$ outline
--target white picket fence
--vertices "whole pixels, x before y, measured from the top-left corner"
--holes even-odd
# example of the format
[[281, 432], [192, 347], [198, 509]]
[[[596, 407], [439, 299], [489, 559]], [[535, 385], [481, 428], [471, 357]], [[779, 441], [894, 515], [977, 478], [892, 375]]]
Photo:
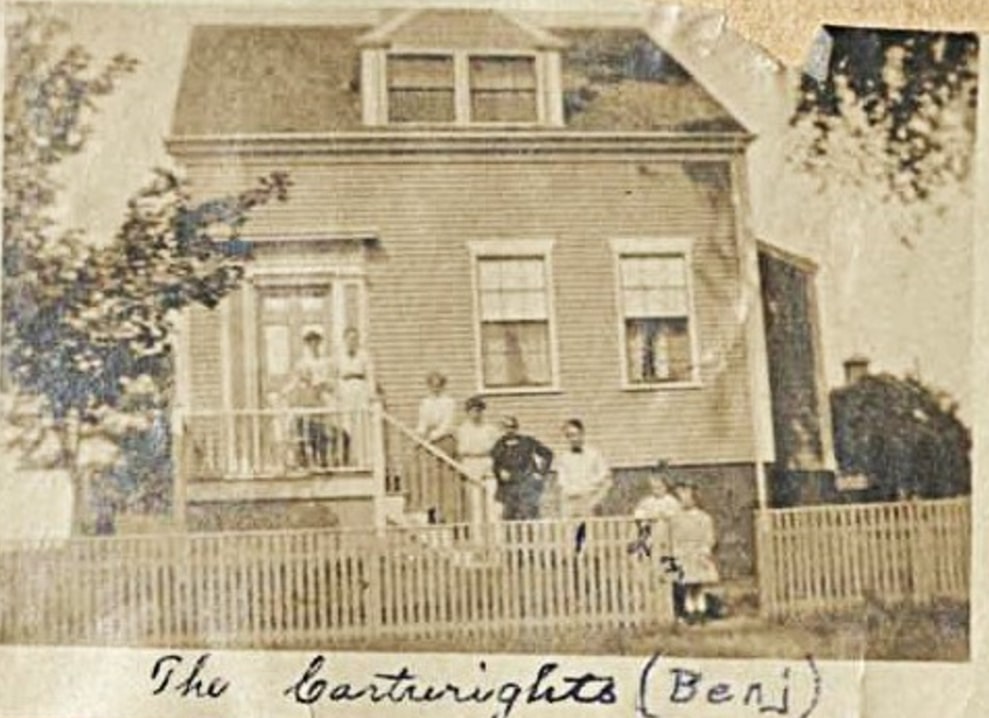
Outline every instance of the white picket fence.
[[883, 603], [911, 602], [923, 605], [940, 598], [964, 601], [969, 599], [971, 538], [971, 503], [968, 497], [955, 499], [867, 504], [818, 506], [763, 511], [757, 517], [758, 577], [762, 612], [773, 617], [810, 612], [840, 610], [858, 605], [868, 599]]
[[0, 547], [0, 640], [6, 643], [153, 646], [284, 647], [361, 645], [381, 639], [504, 636], [558, 629], [586, 630], [659, 627], [673, 621], [669, 582], [658, 559], [664, 548], [657, 544], [650, 559], [628, 549], [638, 536], [636, 524], [628, 517], [587, 520], [585, 540], [577, 547], [578, 522], [560, 520], [495, 524], [482, 527], [464, 525], [393, 529], [378, 533], [319, 530], [142, 536], [76, 539], [46, 544], [19, 544]]

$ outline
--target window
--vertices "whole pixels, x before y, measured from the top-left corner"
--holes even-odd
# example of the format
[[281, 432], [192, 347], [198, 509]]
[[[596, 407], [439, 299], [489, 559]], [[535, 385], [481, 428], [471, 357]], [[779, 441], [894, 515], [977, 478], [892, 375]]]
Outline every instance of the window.
[[555, 363], [548, 258], [547, 253], [486, 254], [482, 249], [475, 257], [481, 383], [485, 390], [552, 388], [555, 382]]
[[538, 122], [537, 79], [535, 56], [529, 55], [499, 55], [471, 54], [459, 51], [449, 53], [389, 54], [387, 65], [388, 120], [393, 123], [489, 124], [493, 123], [518, 124]]
[[455, 98], [454, 63], [453, 56], [433, 55], [393, 55], [388, 58], [388, 109], [390, 121], [399, 123], [412, 122], [452, 122], [456, 119]]
[[617, 260], [622, 323], [625, 375], [629, 386], [644, 386], [691, 382], [696, 379], [692, 331], [689, 262], [687, 251], [646, 251], [619, 251]]
[[535, 63], [533, 57], [515, 57], [483, 56], [470, 58], [470, 117], [472, 122], [534, 122], [537, 118], [536, 82]]

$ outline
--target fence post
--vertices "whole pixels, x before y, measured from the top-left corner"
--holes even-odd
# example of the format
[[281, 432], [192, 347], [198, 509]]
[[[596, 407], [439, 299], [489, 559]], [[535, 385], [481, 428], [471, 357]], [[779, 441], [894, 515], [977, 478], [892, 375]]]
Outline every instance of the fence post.
[[755, 509], [757, 576], [760, 613], [765, 618], [771, 618], [775, 616], [777, 609], [775, 599], [777, 588], [777, 577], [775, 573], [775, 546], [773, 545], [772, 518], [770, 511], [764, 507]]

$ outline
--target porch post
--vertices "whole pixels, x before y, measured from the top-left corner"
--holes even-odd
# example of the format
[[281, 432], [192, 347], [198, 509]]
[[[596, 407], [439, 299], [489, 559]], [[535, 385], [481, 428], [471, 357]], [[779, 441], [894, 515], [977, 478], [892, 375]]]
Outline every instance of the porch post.
[[373, 490], [372, 500], [373, 504], [374, 526], [379, 532], [383, 531], [386, 523], [385, 505], [387, 476], [386, 455], [384, 443], [384, 421], [381, 403], [377, 397], [371, 399], [369, 406], [370, 418], [370, 451], [372, 462]]
[[181, 406], [175, 406], [171, 413], [172, 456], [173, 474], [173, 504], [172, 508], [174, 521], [177, 528], [184, 531], [186, 527], [187, 481], [188, 468], [186, 459], [185, 444], [185, 428], [184, 413]]

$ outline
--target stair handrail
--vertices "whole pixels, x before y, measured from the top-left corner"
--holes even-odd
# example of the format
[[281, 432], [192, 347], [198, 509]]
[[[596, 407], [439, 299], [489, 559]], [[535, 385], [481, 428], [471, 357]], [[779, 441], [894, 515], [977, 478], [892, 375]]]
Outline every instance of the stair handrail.
[[381, 413], [382, 418], [391, 426], [397, 430], [405, 437], [434, 457], [458, 472], [460, 481], [473, 484], [478, 487], [484, 488], [484, 482], [473, 477], [466, 467], [422, 438], [398, 419], [382, 408]]

